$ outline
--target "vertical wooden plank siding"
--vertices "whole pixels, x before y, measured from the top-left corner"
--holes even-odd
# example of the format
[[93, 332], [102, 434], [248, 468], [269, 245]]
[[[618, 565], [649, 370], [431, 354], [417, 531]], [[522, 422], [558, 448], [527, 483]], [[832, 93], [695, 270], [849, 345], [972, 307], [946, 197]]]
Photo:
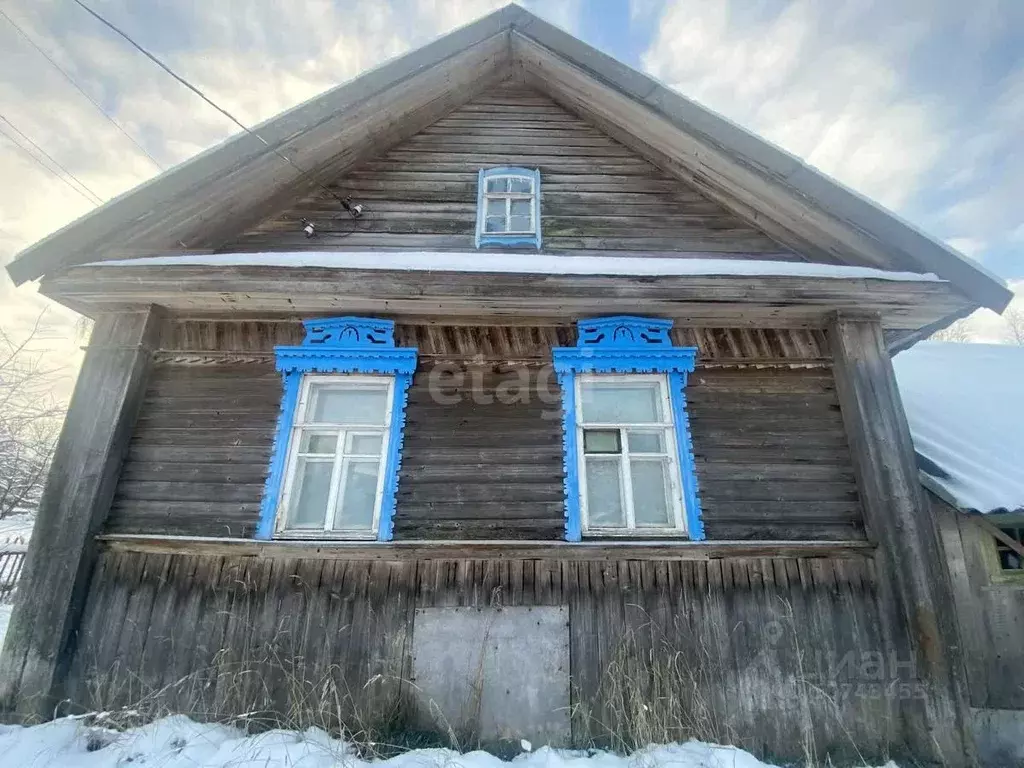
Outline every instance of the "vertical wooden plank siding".
[[[903, 658], [910, 652], [906, 636], [892, 644], [879, 630], [881, 593], [866, 559], [745, 559], [702, 561], [416, 560], [385, 562], [204, 555], [200, 557], [108, 551], [101, 555], [90, 591], [68, 692], [72, 709], [159, 708], [169, 704], [202, 718], [219, 719], [245, 712], [254, 722], [357, 727], [379, 737], [400, 729], [408, 716], [409, 659], [416, 608], [568, 605], [574, 743], [618, 746], [644, 736], [643, 723], [658, 723], [656, 734], [665, 740], [695, 737], [728, 742], [777, 759], [801, 759], [809, 746], [821, 760], [913, 755], [901, 722], [906, 703], [894, 690], [919, 684], [909, 668], [880, 671], [862, 658]], [[318, 707], [325, 690], [332, 707]], [[150, 654], [163, 648], [163, 664]]]
[[10, 711], [17, 705], [18, 715], [51, 715], [68, 659], [95, 559], [94, 537], [103, 527], [144, 390], [160, 322], [151, 308], [140, 311], [102, 315], [97, 318], [53, 460], [52, 467], [38, 510], [33, 537], [30, 542], [16, 602], [0, 660], [0, 711]]
[[966, 730], [966, 685], [953, 612], [948, 609], [954, 600], [935, 524], [924, 501], [910, 434], [891, 363], [878, 321], [838, 317], [829, 327], [837, 389], [852, 450], [868, 535], [880, 544], [877, 559], [883, 587], [883, 601], [890, 610], [895, 632], [909, 632], [923, 682], [929, 690], [930, 706], [905, 715], [915, 721], [910, 729], [919, 753], [937, 761], [955, 760], [969, 752], [971, 742]]
[[971, 707], [1016, 710], [1024, 709], [1024, 591], [1019, 574], [1000, 572], [994, 537], [970, 516], [958, 511], [933, 494], [928, 493], [930, 510], [938, 522], [945, 560], [951, 578], [960, 638], [966, 667]]

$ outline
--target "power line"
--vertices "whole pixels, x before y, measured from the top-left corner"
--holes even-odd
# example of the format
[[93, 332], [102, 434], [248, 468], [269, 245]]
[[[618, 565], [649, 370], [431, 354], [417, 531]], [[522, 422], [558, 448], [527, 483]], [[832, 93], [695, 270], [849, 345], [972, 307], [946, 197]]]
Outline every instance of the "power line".
[[27, 42], [31, 45], [78, 91], [141, 152], [160, 170], [164, 170], [163, 166], [136, 140], [132, 137], [120, 123], [116, 120], [76, 82], [70, 74], [66, 71], [19, 26], [13, 19], [0, 8], [0, 14], [21, 36]]
[[[102, 205], [103, 200], [85, 184], [29, 137], [20, 130], [8, 119], [0, 113], [0, 120], [7, 125], [65, 174], [76, 182], [92, 199], [96, 205]], [[16, 145], [41, 165], [46, 166], [36, 157], [30, 153], [15, 140]], [[83, 192], [72, 185], [70, 181], [54, 172], [60, 178], [85, 196]], [[5, 132], [8, 139], [14, 140]]]
[[67, 179], [48, 166], [21, 145], [0, 126], [0, 134], [9, 140], [12, 145], [29, 159], [37, 164], [43, 169], [65, 184], [74, 191], [91, 203], [93, 203], [92, 199], [86, 195], [86, 193], [76, 187]]
[[[302, 168], [290, 158], [271, 145], [266, 140], [208, 97], [199, 89], [183, 77], [177, 74], [173, 69], [147, 50], [130, 36], [80, 0], [73, 1], [96, 19], [113, 31], [180, 83], [198, 96], [244, 131], [257, 139], [279, 158], [290, 165], [303, 175], [307, 175], [308, 171]], [[346, 206], [348, 202], [327, 186], [317, 183], [318, 187]]]

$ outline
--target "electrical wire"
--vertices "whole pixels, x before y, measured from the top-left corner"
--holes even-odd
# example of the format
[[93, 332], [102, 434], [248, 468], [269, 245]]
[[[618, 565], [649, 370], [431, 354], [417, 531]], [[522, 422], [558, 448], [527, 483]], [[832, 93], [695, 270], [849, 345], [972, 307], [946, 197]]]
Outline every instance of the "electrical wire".
[[[176, 73], [172, 68], [137, 42], [128, 34], [80, 0], [73, 1], [97, 20], [117, 34], [182, 85], [191, 91], [245, 132], [257, 139], [275, 155], [299, 172], [301, 176], [308, 177], [310, 172], [304, 169], [225, 109], [221, 107], [185, 78]], [[329, 187], [314, 180], [313, 184], [334, 198], [347, 209], [349, 200], [340, 196]], [[355, 226], [351, 231], [340, 236], [346, 236], [355, 232]], [[358, 220], [359, 217], [353, 214], [353, 218]]]
[[[103, 205], [103, 200], [66, 168], [58, 162], [37, 144], [10, 122], [7, 118], [0, 114], [0, 120], [7, 125], [58, 168], [68, 176], [62, 176], [29, 151], [16, 140], [0, 127], [0, 132], [13, 143], [15, 147], [43, 168], [55, 176], [92, 203], [96, 205]], [[81, 188], [75, 186], [67, 177], [75, 181]]]
[[65, 70], [43, 49], [6, 13], [0, 8], [0, 14], [19, 34], [25, 40], [39, 53], [81, 94], [142, 153], [162, 172], [165, 168], [137, 141], [127, 132], [125, 128], [80, 86], [69, 73]]

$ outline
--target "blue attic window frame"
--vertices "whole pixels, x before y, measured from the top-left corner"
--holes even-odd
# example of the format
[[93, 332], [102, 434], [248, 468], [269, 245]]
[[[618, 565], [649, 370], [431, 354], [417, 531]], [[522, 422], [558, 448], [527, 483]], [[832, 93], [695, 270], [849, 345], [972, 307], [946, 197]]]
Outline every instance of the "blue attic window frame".
[[[288, 468], [290, 444], [304, 378], [310, 376], [358, 374], [392, 377], [385, 446], [379, 470], [383, 472], [376, 537], [378, 541], [391, 541], [400, 466], [408, 392], [417, 363], [417, 348], [394, 346], [394, 322], [380, 319], [347, 316], [304, 320], [305, 338], [300, 346], [275, 346], [276, 368], [282, 375], [284, 389], [255, 538], [267, 540], [275, 537]], [[323, 538], [331, 538], [326, 531]]]
[[[539, 170], [516, 167], [499, 167], [487, 169], [481, 169], [478, 174], [477, 218], [475, 242], [477, 248], [488, 246], [531, 246], [540, 249], [542, 244], [541, 221], [541, 182]], [[505, 228], [512, 226], [511, 200], [521, 201], [529, 198], [532, 226], [526, 230], [508, 231], [487, 231], [488, 218], [487, 214], [489, 202], [506, 201]], [[516, 188], [509, 188], [503, 191], [488, 192], [489, 181], [493, 182], [503, 178], [513, 179], [520, 182]], [[529, 181], [530, 192], [522, 191], [522, 181]]]
[[[581, 541], [583, 533], [581, 505], [580, 451], [577, 414], [577, 379], [586, 374], [663, 374], [667, 379], [681, 486], [682, 515], [686, 526], [685, 535], [693, 541], [705, 539], [685, 392], [688, 376], [695, 368], [696, 347], [673, 347], [669, 334], [673, 321], [632, 316], [612, 316], [577, 321], [578, 338], [576, 347], [553, 348], [554, 369], [562, 392], [563, 428], [564, 490], [566, 523], [565, 536], [567, 541]], [[648, 529], [629, 529], [631, 535], [643, 535]]]

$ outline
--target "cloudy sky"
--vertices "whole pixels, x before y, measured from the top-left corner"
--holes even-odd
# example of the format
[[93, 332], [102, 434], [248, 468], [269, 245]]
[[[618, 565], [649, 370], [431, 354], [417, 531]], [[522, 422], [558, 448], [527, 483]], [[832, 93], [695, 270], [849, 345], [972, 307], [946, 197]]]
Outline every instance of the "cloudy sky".
[[[977, 259], [1024, 293], [1024, 3], [1014, 0], [658, 0], [537, 0], [522, 4], [579, 37], [777, 143]], [[227, 138], [235, 127], [69, 0], [3, 0], [0, 31], [0, 262], [95, 206], [91, 194], [104, 201]], [[255, 123], [503, 4], [490, 0], [399, 0], [347, 3], [324, 0], [165, 0], [160, 3], [134, 3], [127, 0], [86, 0], [246, 123]], [[15, 290], [5, 274], [0, 279], [0, 323], [17, 334], [47, 303], [26, 286]], [[66, 360], [75, 360], [74, 315], [58, 308], [50, 313], [46, 344]], [[25, 157], [28, 136], [88, 188], [81, 195]], [[89, 96], [117, 119], [128, 139], [27, 40], [26, 36], [68, 73]], [[994, 340], [1000, 333], [998, 320], [990, 314], [977, 322], [980, 335]]]

